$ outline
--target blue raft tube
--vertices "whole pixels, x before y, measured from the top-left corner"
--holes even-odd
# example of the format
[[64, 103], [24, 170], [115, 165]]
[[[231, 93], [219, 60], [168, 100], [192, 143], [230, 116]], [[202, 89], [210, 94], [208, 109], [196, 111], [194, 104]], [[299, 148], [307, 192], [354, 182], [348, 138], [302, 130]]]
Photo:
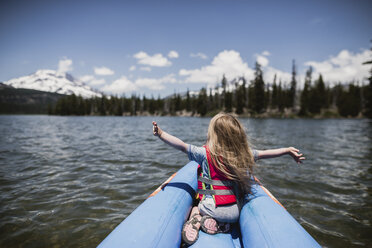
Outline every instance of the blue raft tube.
[[[181, 247], [181, 233], [182, 227], [190, 212], [197, 187], [197, 163], [191, 162], [182, 168], [165, 182], [122, 222], [99, 244], [99, 248], [133, 247], [150, 248], [170, 248]], [[243, 207], [240, 214], [239, 224], [229, 233], [210, 235], [200, 231], [198, 240], [191, 247], [235, 248], [248, 247], [255, 247], [259, 248], [268, 247], [321, 247], [310, 235], [263, 186], [256, 184], [252, 186], [253, 195], [247, 196], [248, 201]]]

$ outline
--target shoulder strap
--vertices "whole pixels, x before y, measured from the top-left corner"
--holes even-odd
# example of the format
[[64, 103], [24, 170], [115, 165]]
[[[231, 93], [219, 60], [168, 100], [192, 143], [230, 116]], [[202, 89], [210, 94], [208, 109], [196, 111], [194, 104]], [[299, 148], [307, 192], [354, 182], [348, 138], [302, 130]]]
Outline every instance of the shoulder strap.
[[231, 181], [221, 180], [213, 180], [205, 177], [199, 176], [198, 179], [200, 181], [207, 184], [217, 186], [234, 186], [232, 182]]
[[213, 190], [203, 189], [199, 189], [198, 192], [199, 194], [208, 195], [232, 195], [235, 193], [231, 190]]
[[[239, 207], [239, 212], [241, 211], [244, 200], [242, 198], [241, 200], [241, 197], [239, 187], [237, 184], [233, 184], [235, 185], [233, 186], [236, 198], [238, 209]], [[243, 202], [241, 201], [243, 200]]]

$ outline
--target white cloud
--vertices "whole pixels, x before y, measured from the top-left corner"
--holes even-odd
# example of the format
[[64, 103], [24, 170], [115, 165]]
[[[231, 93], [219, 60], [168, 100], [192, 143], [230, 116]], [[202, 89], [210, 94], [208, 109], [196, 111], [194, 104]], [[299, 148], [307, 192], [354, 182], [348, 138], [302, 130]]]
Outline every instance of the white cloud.
[[186, 76], [185, 82], [194, 83], [207, 83], [211, 85], [219, 81], [224, 73], [228, 80], [232, 80], [232, 79], [240, 76], [244, 76], [248, 79], [252, 79], [254, 74], [252, 69], [243, 61], [240, 55], [237, 51], [231, 50], [224, 50], [217, 55], [212, 61], [211, 65], [205, 66], [199, 69], [190, 70], [182, 69], [179, 72], [179, 76]]
[[363, 65], [363, 62], [370, 60], [372, 55], [370, 50], [364, 50], [359, 53], [354, 53], [347, 50], [342, 50], [335, 57], [331, 56], [327, 59], [319, 62], [315, 61], [309, 61], [303, 64], [307, 66], [312, 66], [314, 70], [315, 75], [322, 74], [324, 80], [331, 83], [344, 82], [350, 82], [354, 80], [362, 81], [368, 77], [370, 68], [369, 66]]
[[95, 79], [91, 80], [89, 84], [93, 86], [96, 86], [101, 85], [105, 83], [105, 79]]
[[140, 87], [145, 87], [154, 90], [160, 90], [165, 88], [164, 84], [167, 83], [175, 83], [177, 82], [174, 76], [174, 74], [170, 74], [160, 78], [140, 78], [135, 81], [136, 85], [137, 85]]
[[190, 56], [191, 57], [205, 59], [209, 58], [207, 57], [208, 56], [203, 53], [200, 52], [195, 54], [193, 53], [191, 53]]
[[256, 60], [262, 67], [266, 67], [269, 63], [269, 61], [265, 56], [261, 55], [256, 55]]
[[79, 78], [79, 79], [85, 83], [87, 83], [94, 79], [94, 76], [90, 75], [85, 75]]
[[105, 79], [98, 79], [96, 78], [92, 75], [85, 75], [79, 78], [82, 82], [83, 82], [93, 86], [96, 86], [101, 85], [105, 83]]
[[64, 58], [60, 60], [59, 59], [58, 72], [65, 73], [69, 71], [72, 71], [73, 70], [72, 65], [72, 60], [67, 58]]
[[104, 76], [109, 75], [113, 75], [114, 73], [114, 71], [108, 68], [103, 66], [104, 67], [94, 67], [94, 72], [96, 75], [100, 75]]
[[256, 57], [256, 61], [263, 67], [264, 67], [268, 66], [269, 62], [268, 58], [266, 58], [272, 54], [266, 50], [260, 54], [256, 54], [255, 57]]
[[173, 50], [169, 52], [168, 55], [169, 58], [178, 58], [179, 56], [179, 54], [175, 51]]
[[138, 60], [137, 63], [139, 64], [151, 66], [160, 67], [164, 67], [172, 65], [172, 63], [165, 57], [161, 54], [155, 54], [152, 56], [151, 56], [146, 53], [142, 51], [141, 51], [136, 54], [132, 56]]
[[106, 92], [115, 94], [119, 94], [128, 93], [140, 90], [142, 88], [147, 88], [153, 90], [161, 90], [165, 88], [164, 84], [169, 83], [176, 83], [177, 81], [174, 74], [170, 74], [160, 78], [139, 78], [134, 81], [132, 81], [126, 77], [124, 76], [116, 80], [112, 83], [108, 85], [103, 86], [100, 90]]
[[145, 71], [151, 72], [150, 71], [152, 70], [151, 67], [140, 67], [140, 70]]
[[122, 77], [116, 80], [112, 83], [108, 85], [103, 86], [100, 90], [106, 92], [115, 94], [119, 94], [131, 92], [138, 90], [138, 89], [137, 85], [136, 85], [126, 77], [124, 76], [122, 76]]
[[[180, 69], [179, 74], [181, 76], [186, 76], [185, 82], [200, 83], [208, 83], [210, 87], [221, 80], [223, 73], [229, 81], [237, 77], [243, 76], [249, 81], [254, 78], [254, 69], [249, 67], [247, 63], [243, 61], [243, 60], [238, 52], [233, 50], [227, 51], [226, 50], [219, 53], [213, 60], [211, 65], [205, 66], [199, 69], [191, 70]], [[265, 51], [260, 54], [255, 55], [257, 61], [261, 64], [263, 72], [264, 78], [265, 83], [272, 83], [275, 73], [277, 77], [277, 84], [280, 80], [283, 82], [290, 82], [291, 78], [291, 74], [269, 66], [269, 61], [267, 57], [271, 54], [267, 51]]]
[[133, 55], [133, 57], [140, 60], [141, 59], [147, 58], [149, 55], [146, 53], [142, 51], [138, 52], [138, 53]]
[[136, 65], [135, 67], [134, 65], [130, 67], [129, 70], [129, 71], [133, 71], [136, 70]]

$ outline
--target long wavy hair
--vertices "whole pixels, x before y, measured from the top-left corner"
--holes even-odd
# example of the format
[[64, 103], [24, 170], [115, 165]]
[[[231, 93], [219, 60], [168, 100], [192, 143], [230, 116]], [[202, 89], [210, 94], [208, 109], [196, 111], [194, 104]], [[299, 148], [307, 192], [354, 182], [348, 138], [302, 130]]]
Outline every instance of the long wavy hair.
[[242, 198], [246, 194], [251, 192], [252, 177], [255, 164], [252, 152], [243, 126], [238, 119], [230, 114], [223, 113], [219, 113], [211, 119], [208, 129], [207, 141], [206, 143], [209, 148], [212, 160], [216, 169], [228, 179], [236, 182], [239, 187], [237, 197]]

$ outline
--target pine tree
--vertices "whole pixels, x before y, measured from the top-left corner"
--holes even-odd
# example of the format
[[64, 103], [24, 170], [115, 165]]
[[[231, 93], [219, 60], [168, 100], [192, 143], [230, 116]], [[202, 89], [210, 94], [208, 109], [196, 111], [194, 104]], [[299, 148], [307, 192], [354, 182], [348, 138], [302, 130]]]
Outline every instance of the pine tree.
[[316, 86], [316, 90], [320, 97], [321, 108], [327, 107], [327, 94], [325, 84], [323, 80], [323, 78], [321, 74], [320, 73]]
[[156, 102], [157, 102], [157, 111], [159, 112], [163, 112], [164, 110], [165, 101], [162, 99], [161, 98], [159, 94], [158, 97], [158, 98]]
[[83, 96], [78, 96], [77, 103], [78, 101], [78, 115], [84, 115], [86, 114], [85, 111], [86, 100], [81, 97]]
[[132, 116], [137, 114], [136, 98], [136, 95], [134, 94], [132, 94], [131, 101], [131, 114]]
[[304, 87], [304, 88], [301, 95], [301, 100], [300, 115], [305, 116], [307, 115], [309, 111], [310, 99], [310, 94], [312, 75], [313, 68], [310, 66], [308, 70], [306, 72]]
[[241, 77], [242, 83], [243, 94], [245, 95], [243, 95], [244, 99], [244, 107], [247, 107], [248, 106], [248, 102], [247, 87], [247, 83], [245, 78], [243, 77]]
[[215, 109], [214, 97], [212, 93], [212, 88], [210, 88], [209, 91], [208, 105], [207, 108], [208, 106], [208, 111], [211, 111]]
[[232, 92], [226, 92], [225, 97], [225, 111], [228, 112], [232, 112], [233, 102], [233, 96]]
[[155, 112], [156, 107], [156, 103], [154, 99], [154, 97], [155, 96], [151, 95], [151, 99], [149, 101], [149, 106], [148, 110], [150, 114], [154, 114]]
[[105, 96], [104, 96], [100, 98], [100, 103], [98, 107], [99, 114], [103, 116], [106, 115], [105, 102]]
[[203, 88], [199, 91], [199, 95], [197, 101], [197, 112], [202, 116], [206, 115], [207, 111], [207, 93], [205, 88]]
[[[365, 106], [364, 115], [369, 118], [372, 118], [372, 68], [371, 66], [370, 73], [370, 77], [368, 78], [369, 82], [369, 83], [365, 88], [363, 92], [365, 101], [364, 106]], [[365, 65], [369, 65], [372, 64], [372, 60], [362, 63]], [[372, 48], [371, 46], [371, 50], [372, 52]], [[372, 40], [371, 41], [372, 43]]]
[[180, 111], [182, 108], [182, 103], [180, 94], [176, 94], [175, 99], [175, 111]]
[[[115, 115], [117, 116], [121, 116], [123, 115], [122, 100], [121, 98], [117, 99], [119, 98], [116, 98], [116, 102]], [[144, 99], [146, 99], [145, 96]]]
[[338, 110], [340, 115], [346, 117], [350, 116], [353, 117], [357, 116], [361, 110], [360, 95], [360, 87], [353, 84], [349, 84], [349, 88], [348, 91], [346, 91], [342, 90], [338, 99], [337, 104]]
[[190, 99], [189, 88], [187, 89], [186, 98], [186, 109], [187, 111], [191, 111], [191, 103]]
[[290, 85], [289, 95], [288, 102], [289, 100], [288, 107], [294, 107], [295, 101], [296, 87], [297, 83], [296, 78], [296, 69], [295, 60], [293, 60], [292, 63], [292, 77]]
[[222, 95], [222, 102], [223, 106], [221, 107], [225, 108], [225, 100], [226, 102], [225, 98], [226, 92], [227, 80], [225, 76], [224, 74], [221, 82], [221, 85], [223, 90]]
[[264, 110], [265, 110], [269, 107], [271, 99], [271, 94], [270, 89], [268, 83], [265, 88], [264, 99], [265, 99], [264, 102]]
[[219, 91], [220, 88], [218, 82], [215, 87], [215, 94], [214, 96], [215, 100], [215, 104], [217, 109], [221, 109], [222, 105], [221, 107], [221, 97]]
[[242, 85], [238, 85], [236, 89], [236, 113], [238, 114], [242, 114], [244, 109], [245, 103], [245, 94], [246, 96], [245, 89], [245, 82], [244, 80]]
[[326, 107], [327, 100], [327, 96], [325, 86], [322, 75], [320, 74], [318, 79], [315, 83], [314, 87], [311, 88], [310, 97], [309, 113], [318, 114], [321, 112], [321, 109]]
[[140, 111], [143, 112], [148, 111], [148, 101], [145, 95], [143, 95], [142, 98]]
[[272, 109], [276, 109], [278, 106], [278, 91], [276, 83], [276, 79], [277, 77], [275, 73], [273, 81], [272, 94], [270, 106]]
[[278, 102], [278, 107], [280, 112], [283, 112], [285, 107], [286, 102], [285, 101], [286, 97], [285, 99], [285, 92], [284, 92], [282, 87], [282, 83], [280, 80], [278, 88], [278, 98], [277, 96]]
[[253, 111], [256, 113], [260, 113], [264, 110], [265, 102], [265, 85], [263, 79], [263, 73], [261, 67], [261, 65], [257, 62], [256, 62], [255, 66], [255, 70], [254, 89], [254, 96], [253, 94], [254, 99], [252, 99], [253, 107]]

